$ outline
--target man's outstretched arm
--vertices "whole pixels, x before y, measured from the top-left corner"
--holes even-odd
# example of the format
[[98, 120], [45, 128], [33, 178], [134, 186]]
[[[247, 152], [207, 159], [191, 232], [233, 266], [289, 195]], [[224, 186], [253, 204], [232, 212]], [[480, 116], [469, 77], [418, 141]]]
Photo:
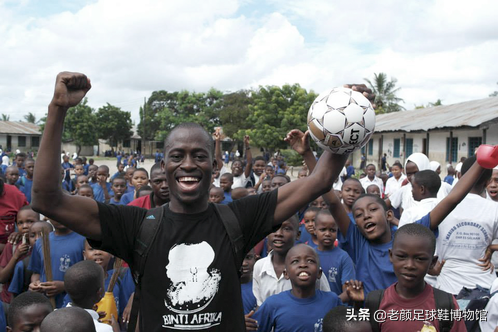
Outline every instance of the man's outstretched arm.
[[77, 233], [99, 241], [101, 234], [97, 203], [93, 200], [85, 197], [63, 194], [61, 187], [60, 174], [60, 151], [64, 119], [69, 108], [77, 105], [91, 88], [90, 80], [84, 74], [63, 72], [57, 76], [54, 94], [53, 98], [49, 105], [47, 118], [36, 162], [32, 191], [32, 206], [34, 210], [61, 223]]

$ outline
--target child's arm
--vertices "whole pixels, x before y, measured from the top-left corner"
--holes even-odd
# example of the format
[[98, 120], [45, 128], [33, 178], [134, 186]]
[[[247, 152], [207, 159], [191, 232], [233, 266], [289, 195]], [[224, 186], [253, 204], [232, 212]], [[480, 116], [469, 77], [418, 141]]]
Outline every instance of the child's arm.
[[437, 229], [439, 225], [465, 197], [468, 194], [483, 172], [484, 168], [480, 166], [478, 162], [475, 162], [465, 174], [463, 175], [455, 186], [445, 198], [440, 202], [435, 207], [430, 213], [430, 228], [433, 230]]
[[59, 222], [80, 234], [100, 241], [101, 233], [97, 202], [79, 196], [64, 195], [60, 186], [60, 152], [63, 124], [68, 109], [79, 104], [91, 87], [90, 82], [84, 74], [63, 72], [57, 76], [54, 94], [53, 98], [49, 105], [45, 129], [41, 142], [34, 172], [32, 192], [32, 209]]
[[244, 143], [246, 159], [246, 165], [244, 173], [245, 177], [245, 178], [249, 178], [250, 175], [252, 170], [252, 153], [250, 147], [250, 139], [248, 135], [247, 134], [244, 138]]
[[219, 130], [216, 130], [214, 134], [215, 142], [215, 158], [217, 162], [217, 166], [216, 166], [218, 170], [221, 170], [224, 164], [223, 161], [221, 147], [221, 135]]
[[105, 178], [99, 178], [98, 176], [97, 180], [103, 191], [105, 203], [109, 203], [111, 198], [111, 197], [107, 188], [107, 182]]
[[[327, 192], [331, 189], [333, 184], [343, 167], [348, 156], [347, 154], [343, 155], [336, 155], [329, 152], [325, 151], [320, 158], [313, 172], [307, 177], [296, 180], [283, 186], [278, 189], [277, 205], [274, 215], [274, 224], [278, 225], [291, 216], [298, 210], [308, 203]], [[293, 130], [287, 134], [286, 140], [293, 146], [293, 142], [306, 141], [308, 136], [298, 130]]]
[[24, 243], [19, 246], [6, 266], [2, 267], [0, 267], [0, 283], [4, 283], [10, 280], [11, 279], [14, 272], [15, 266], [20, 258], [21, 257], [29, 252], [29, 245], [28, 243]]

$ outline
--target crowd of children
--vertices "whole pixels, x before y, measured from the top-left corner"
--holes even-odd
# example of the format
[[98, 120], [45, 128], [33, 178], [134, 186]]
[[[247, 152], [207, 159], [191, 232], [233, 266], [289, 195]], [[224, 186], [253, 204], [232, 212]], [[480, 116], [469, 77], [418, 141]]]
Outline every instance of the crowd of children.
[[[442, 182], [439, 174], [441, 166], [419, 152], [407, 157], [404, 165], [397, 161], [390, 167], [384, 162], [386, 172], [377, 172], [375, 164], [367, 164], [358, 176], [348, 160], [338, 187], [309, 203], [246, 254], [240, 272], [241, 291], [247, 331], [424, 331], [466, 331], [466, 319], [455, 298], [463, 287], [487, 289], [490, 295], [498, 283], [491, 260], [498, 232], [498, 169], [484, 170], [473, 156], [465, 160], [453, 178], [454, 167], [448, 166], [448, 176]], [[2, 165], [0, 245], [0, 281], [1, 285], [0, 330], [23, 331], [24, 326], [41, 326], [43, 331], [62, 331], [61, 322], [67, 327], [77, 318], [82, 322], [73, 331], [88, 323], [87, 331], [126, 331], [135, 289], [130, 268], [105, 251], [94, 249], [86, 239], [54, 220], [46, 220], [30, 207], [35, 160], [19, 152], [11, 165]], [[68, 195], [84, 196], [106, 204], [138, 206], [149, 209], [169, 203], [169, 187], [158, 156], [151, 170], [135, 167], [134, 158], [121, 158], [111, 178], [109, 166], [94, 164], [94, 159], [77, 158], [72, 162], [64, 155], [61, 164], [61, 185]], [[214, 134], [217, 166], [213, 174], [208, 201], [218, 204], [228, 204], [246, 196], [275, 190], [292, 181], [281, 158], [267, 162], [262, 156], [252, 157], [249, 136], [244, 138], [245, 158], [233, 160], [230, 171], [222, 158], [219, 132]], [[310, 149], [307, 140], [291, 145], [304, 159], [306, 167], [299, 171], [297, 180], [311, 173], [316, 165], [315, 157], [304, 152]], [[110, 292], [116, 311], [104, 319], [99, 310], [105, 291]], [[488, 319], [480, 319], [484, 330], [498, 327], [498, 315], [488, 312]], [[488, 306], [490, 310], [497, 307], [493, 297]]]

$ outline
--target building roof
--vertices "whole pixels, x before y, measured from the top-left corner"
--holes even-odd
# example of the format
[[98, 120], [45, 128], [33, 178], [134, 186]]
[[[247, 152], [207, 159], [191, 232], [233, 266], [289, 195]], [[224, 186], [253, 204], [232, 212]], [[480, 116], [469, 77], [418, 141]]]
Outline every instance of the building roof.
[[403, 131], [407, 132], [418, 131], [425, 131], [433, 129], [437, 129], [463, 127], [477, 127], [488, 122], [498, 122], [498, 97], [491, 97], [485, 99], [469, 101], [456, 104], [404, 111], [377, 115], [376, 122], [375, 132], [384, 132]]
[[32, 123], [24, 122], [2, 121], [0, 121], [0, 134], [4, 134], [27, 135], [41, 135], [40, 128], [38, 125]]

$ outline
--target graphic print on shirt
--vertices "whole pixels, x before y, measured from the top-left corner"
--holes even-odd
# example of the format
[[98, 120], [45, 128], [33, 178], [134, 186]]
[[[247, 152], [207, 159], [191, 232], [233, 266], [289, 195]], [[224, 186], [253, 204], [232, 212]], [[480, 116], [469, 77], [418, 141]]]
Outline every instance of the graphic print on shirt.
[[331, 282], [336, 282], [336, 276], [338, 275], [338, 271], [337, 267], [331, 267], [328, 272], [328, 281]]
[[314, 332], [322, 332], [323, 330], [323, 320], [321, 317], [314, 325]]
[[457, 224], [451, 228], [443, 239], [443, 245], [449, 247], [458, 248], [464, 250], [476, 250], [484, 248], [486, 243], [490, 243], [490, 235], [486, 229], [483, 226], [476, 222], [466, 221], [462, 221]]
[[69, 255], [65, 254], [60, 258], [60, 264], [59, 271], [64, 272], [66, 272], [69, 267], [70, 267], [71, 263], [71, 259]]
[[177, 329], [198, 330], [207, 329], [220, 324], [222, 312], [206, 313], [207, 312], [198, 313], [208, 306], [218, 292], [219, 286], [221, 279], [221, 272], [214, 268], [208, 268], [213, 262], [215, 257], [215, 253], [213, 249], [207, 242], [204, 241], [196, 244], [179, 244], [171, 248], [168, 256], [169, 264], [165, 267], [167, 277], [171, 280], [171, 284], [166, 293], [166, 297], [164, 303], [167, 308], [177, 314], [167, 315], [163, 316], [163, 328]]

